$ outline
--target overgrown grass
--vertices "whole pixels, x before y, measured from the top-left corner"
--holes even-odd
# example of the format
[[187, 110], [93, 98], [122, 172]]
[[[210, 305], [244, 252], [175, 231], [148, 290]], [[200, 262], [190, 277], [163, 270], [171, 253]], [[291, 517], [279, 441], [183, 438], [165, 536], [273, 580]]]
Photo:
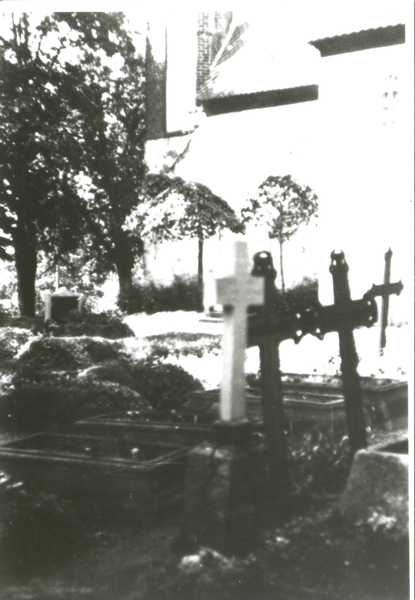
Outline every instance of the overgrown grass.
[[45, 575], [71, 559], [75, 553], [82, 551], [87, 540], [85, 524], [87, 515], [81, 515], [69, 500], [50, 493], [32, 489], [2, 473], [0, 477], [0, 503], [2, 508], [0, 518], [0, 555], [1, 571], [19, 578], [20, 583], [36, 575]]
[[160, 360], [162, 353], [152, 352], [146, 358], [136, 361], [123, 357], [116, 361], [108, 362], [92, 370], [90, 374], [91, 378], [104, 381], [111, 381], [117, 383], [122, 383], [141, 395], [157, 410], [171, 410], [180, 408], [192, 392], [203, 389], [202, 384], [180, 366], [164, 363]]
[[300, 498], [316, 495], [340, 494], [346, 482], [350, 466], [350, 450], [348, 437], [337, 438], [324, 432], [320, 427], [316, 427], [301, 437], [287, 436], [289, 470], [292, 488], [296, 496]]
[[267, 528], [261, 540], [245, 558], [227, 557], [209, 548], [202, 548], [195, 554], [181, 558], [170, 555], [165, 562], [155, 563], [151, 569], [137, 575], [136, 593], [131, 596], [135, 600], [146, 600], [151, 597], [160, 600], [209, 600], [216, 598], [227, 600], [268, 600], [275, 598], [298, 600], [318, 600], [325, 598], [332, 600], [401, 599], [409, 597], [408, 580], [409, 565], [408, 544], [403, 540], [391, 540], [382, 533], [352, 526], [342, 519], [334, 504], [330, 503], [293, 518], [283, 526]]

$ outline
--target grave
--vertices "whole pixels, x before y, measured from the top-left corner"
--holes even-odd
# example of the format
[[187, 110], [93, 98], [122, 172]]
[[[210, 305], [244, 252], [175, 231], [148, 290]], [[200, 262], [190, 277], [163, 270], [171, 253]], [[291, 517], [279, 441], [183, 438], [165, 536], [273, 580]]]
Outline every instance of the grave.
[[[288, 431], [293, 434], [300, 433], [310, 427], [316, 427], [336, 437], [341, 437], [347, 433], [345, 405], [342, 389], [342, 380], [340, 376], [327, 376], [311, 374], [282, 373], [284, 415]], [[381, 432], [400, 430], [408, 426], [408, 383], [404, 381], [361, 377], [361, 384], [365, 421], [372, 431]], [[203, 409], [219, 416], [219, 401], [220, 389], [214, 389], [194, 392], [184, 406], [184, 410]], [[246, 387], [246, 411], [249, 419], [262, 419], [261, 385], [258, 381]]]
[[[219, 408], [219, 420], [212, 424], [212, 439], [189, 451], [186, 479], [185, 468], [189, 443], [171, 446], [159, 443], [153, 427], [147, 439], [124, 435], [125, 425], [117, 425], [123, 418], [110, 416], [113, 423], [102, 423], [107, 436], [38, 434], [0, 447], [0, 466], [6, 470], [11, 470], [24, 480], [50, 490], [61, 490], [105, 502], [110, 498], [119, 504], [150, 509], [161, 502], [169, 502], [185, 483], [185, 512], [184, 537], [192, 546], [209, 545], [231, 554], [248, 548], [255, 534], [261, 497], [266, 495], [275, 512], [284, 517], [289, 497], [285, 432], [288, 418], [283, 391], [284, 380], [279, 367], [279, 343], [286, 338], [298, 342], [309, 332], [322, 339], [327, 332], [338, 331], [342, 364], [342, 387], [349, 434], [353, 455], [366, 446], [361, 380], [357, 372], [357, 356], [352, 332], [358, 326], [373, 326], [377, 318], [375, 296], [401, 292], [402, 284], [375, 285], [361, 300], [351, 301], [347, 277], [347, 265], [342, 252], [333, 252], [331, 270], [335, 292], [335, 305], [326, 307], [319, 304], [282, 314], [275, 309], [275, 271], [267, 253], [257, 253], [253, 270], [249, 274], [246, 244], [237, 241], [234, 250], [233, 275], [216, 281], [217, 302], [223, 306], [224, 331], [223, 344], [224, 363]], [[245, 347], [259, 345], [262, 372], [261, 397], [265, 436], [265, 447], [252, 436], [253, 424], [248, 417], [252, 399], [245, 400]], [[185, 437], [186, 425], [173, 424], [173, 429]], [[302, 392], [294, 391], [290, 401], [298, 401]], [[129, 432], [136, 424], [129, 422]], [[159, 421], [159, 428], [167, 426]], [[192, 423], [193, 428], [201, 425]]]
[[53, 293], [45, 293], [43, 297], [45, 306], [44, 313], [44, 318], [45, 322], [51, 320], [59, 322], [73, 310], [78, 312], [82, 312], [83, 299], [83, 295], [71, 292], [64, 287], [63, 287]]
[[[384, 378], [360, 377], [362, 399], [366, 422], [371, 429], [378, 432], [399, 430], [408, 426], [408, 382]], [[342, 378], [336, 375], [327, 377], [315, 374], [310, 375], [294, 374], [287, 373], [282, 376], [284, 391], [288, 399], [292, 398], [296, 395], [304, 398], [305, 402], [309, 400], [323, 406], [315, 407], [324, 413], [324, 406], [329, 410], [334, 410], [337, 414], [340, 421], [346, 425], [346, 417]], [[295, 410], [294, 405], [290, 410]], [[301, 405], [306, 410], [306, 406]]]
[[62, 494], [71, 498], [103, 507], [114, 506], [124, 509], [131, 509], [139, 515], [171, 503], [183, 487], [186, 465], [186, 450], [177, 445], [158, 444], [145, 442], [131, 444], [128, 439], [68, 434], [60, 434], [40, 433], [0, 445], [0, 466], [2, 470], [24, 482], [25, 486], [37, 488], [47, 492]]
[[115, 437], [121, 436], [125, 439], [144, 441], [160, 441], [164, 443], [181, 444], [188, 446], [194, 446], [211, 437], [213, 423], [217, 420], [218, 415], [206, 413], [202, 411], [194, 412], [178, 410], [170, 412], [144, 411], [130, 411], [100, 416], [76, 422], [76, 427], [86, 433], [94, 435], [109, 435]]

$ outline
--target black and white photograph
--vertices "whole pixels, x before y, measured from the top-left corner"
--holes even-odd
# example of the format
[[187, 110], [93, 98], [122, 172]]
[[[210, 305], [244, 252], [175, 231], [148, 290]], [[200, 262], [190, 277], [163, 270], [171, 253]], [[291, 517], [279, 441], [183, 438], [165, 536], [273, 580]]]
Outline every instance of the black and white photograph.
[[414, 3], [408, 0], [283, 0], [261, 3], [0, 0], [0, 600], [414, 600], [414, 342]]

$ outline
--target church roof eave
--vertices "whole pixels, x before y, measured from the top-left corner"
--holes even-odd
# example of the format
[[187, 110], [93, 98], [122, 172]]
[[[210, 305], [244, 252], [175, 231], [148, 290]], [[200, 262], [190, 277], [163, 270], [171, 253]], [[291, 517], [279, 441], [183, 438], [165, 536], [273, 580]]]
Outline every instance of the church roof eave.
[[226, 95], [217, 96], [205, 99], [201, 103], [207, 116], [214, 116], [248, 110], [268, 108], [317, 100], [318, 98], [318, 85], [313, 84], [301, 86], [242, 94], [238, 94], [230, 93]]
[[398, 24], [389, 26], [370, 29], [346, 34], [327, 37], [309, 42], [309, 44], [317, 49], [323, 58], [324, 57], [371, 49], [385, 47], [405, 43], [405, 24]]

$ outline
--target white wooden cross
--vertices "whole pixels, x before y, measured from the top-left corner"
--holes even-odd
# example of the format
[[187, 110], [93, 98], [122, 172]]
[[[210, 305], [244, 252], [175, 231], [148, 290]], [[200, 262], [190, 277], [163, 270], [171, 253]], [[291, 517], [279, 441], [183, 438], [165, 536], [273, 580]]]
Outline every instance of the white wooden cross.
[[223, 314], [224, 330], [222, 343], [223, 361], [223, 369], [220, 400], [220, 416], [222, 421], [235, 421], [245, 418], [245, 352], [247, 344], [247, 309], [249, 305], [259, 305], [264, 303], [264, 279], [250, 275], [247, 246], [246, 242], [238, 240], [233, 243], [233, 267], [231, 276], [216, 279], [216, 303], [223, 306]]

